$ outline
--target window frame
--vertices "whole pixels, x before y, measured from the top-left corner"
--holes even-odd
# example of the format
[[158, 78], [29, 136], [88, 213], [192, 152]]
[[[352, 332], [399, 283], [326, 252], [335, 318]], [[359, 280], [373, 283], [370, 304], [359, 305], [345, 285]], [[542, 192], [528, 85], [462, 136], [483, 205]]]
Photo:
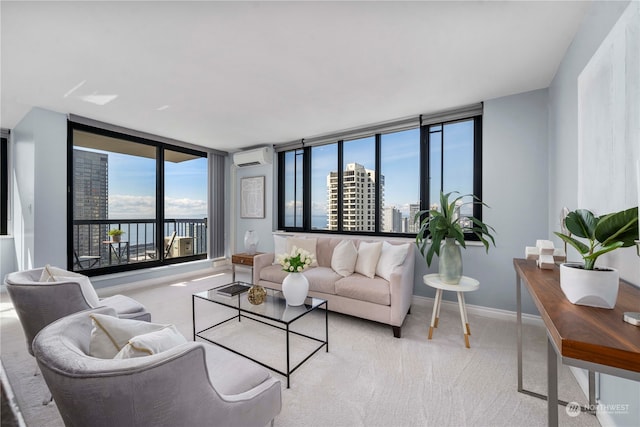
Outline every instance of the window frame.
[[0, 138], [0, 235], [9, 235], [8, 225], [9, 193], [9, 150], [8, 131], [5, 137], [4, 129], [2, 135]]
[[[400, 237], [415, 237], [416, 232], [383, 232], [381, 228], [383, 209], [380, 205], [381, 192], [380, 188], [382, 159], [381, 154], [382, 135], [398, 131], [392, 129], [390, 132], [378, 131], [367, 136], [375, 136], [375, 205], [374, 217], [375, 221], [375, 231], [355, 231], [345, 230], [343, 226], [344, 218], [344, 183], [343, 146], [344, 142], [352, 139], [338, 138], [324, 142], [320, 145], [337, 143], [338, 195], [337, 211], [338, 215], [338, 226], [336, 230], [312, 228], [311, 219], [311, 177], [312, 149], [311, 145], [278, 151], [278, 209], [277, 222], [278, 230], [293, 232], [358, 235], [369, 236]], [[429, 209], [430, 192], [429, 185], [430, 146], [429, 133], [431, 127], [440, 126], [463, 121], [473, 120], [473, 194], [482, 200], [482, 113], [458, 118], [425, 124], [421, 124], [407, 129], [420, 129], [419, 143], [420, 149], [419, 180], [420, 211]], [[284, 207], [286, 202], [284, 191], [285, 182], [284, 167], [284, 154], [294, 150], [302, 150], [303, 160], [303, 223], [302, 227], [285, 226], [285, 216]], [[473, 207], [473, 215], [482, 221], [482, 204], [476, 203]], [[477, 237], [471, 233], [465, 233], [465, 240], [478, 241]]]
[[[156, 231], [155, 240], [157, 245], [164, 241], [165, 207], [165, 193], [164, 158], [165, 150], [175, 151], [206, 158], [208, 166], [207, 180], [210, 181], [211, 173], [209, 163], [209, 154], [205, 151], [200, 151], [192, 148], [175, 145], [138, 136], [67, 120], [67, 127], [67, 267], [69, 271], [74, 271], [74, 245], [73, 239], [74, 215], [73, 203], [74, 191], [73, 183], [74, 171], [73, 153], [74, 147], [73, 134], [76, 130], [154, 147], [156, 152], [156, 186], [155, 190], [156, 198], [156, 206], [155, 213]], [[100, 275], [180, 263], [198, 260], [207, 259], [211, 243], [207, 237], [208, 244], [207, 251], [203, 253], [179, 257], [164, 258], [162, 251], [157, 259], [146, 260], [142, 262], [116, 264], [103, 267], [80, 270], [84, 274], [88, 276]], [[118, 222], [117, 218], [112, 222]], [[207, 200], [208, 205], [212, 202]]]

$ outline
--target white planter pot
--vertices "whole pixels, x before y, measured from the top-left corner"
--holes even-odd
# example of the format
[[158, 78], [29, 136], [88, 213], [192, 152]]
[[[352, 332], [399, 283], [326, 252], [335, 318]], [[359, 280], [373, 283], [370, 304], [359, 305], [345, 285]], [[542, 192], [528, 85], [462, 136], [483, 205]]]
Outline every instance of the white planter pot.
[[615, 307], [618, 293], [619, 281], [619, 274], [618, 270], [611, 268], [604, 270], [586, 270], [579, 268], [581, 264], [570, 264], [566, 263], [560, 265], [560, 280], [561, 288], [568, 300], [574, 304], [611, 309]]
[[289, 273], [282, 282], [282, 291], [289, 306], [300, 306], [304, 303], [308, 293], [309, 285], [307, 278], [301, 273]]

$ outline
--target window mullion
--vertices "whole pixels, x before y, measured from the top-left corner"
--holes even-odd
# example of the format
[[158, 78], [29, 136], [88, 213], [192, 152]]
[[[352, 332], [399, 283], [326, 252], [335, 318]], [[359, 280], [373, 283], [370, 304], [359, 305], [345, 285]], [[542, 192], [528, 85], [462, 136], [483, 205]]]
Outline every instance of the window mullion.
[[344, 198], [343, 179], [344, 166], [343, 161], [343, 149], [344, 141], [340, 140], [338, 143], [338, 147], [337, 172], [338, 170], [337, 179], [338, 192], [337, 197], [337, 229], [339, 232], [343, 232], [343, 202]]

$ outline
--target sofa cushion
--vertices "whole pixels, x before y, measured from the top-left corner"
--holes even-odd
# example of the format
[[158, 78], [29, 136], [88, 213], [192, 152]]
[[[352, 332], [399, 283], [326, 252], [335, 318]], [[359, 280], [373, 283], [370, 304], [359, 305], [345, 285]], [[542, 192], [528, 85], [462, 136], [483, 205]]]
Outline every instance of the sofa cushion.
[[316, 249], [316, 245], [317, 239], [308, 239], [289, 237], [287, 240], [287, 252], [289, 255], [294, 247], [303, 249], [309, 252], [312, 256], [314, 261], [312, 262], [311, 266], [314, 267], [318, 265], [317, 260]]
[[379, 277], [376, 277], [372, 279], [357, 273], [352, 274], [354, 275], [339, 279], [335, 284], [336, 294], [342, 296], [359, 300], [366, 301], [382, 305], [390, 305], [391, 299], [390, 300], [389, 282]]
[[335, 272], [344, 277], [346, 277], [354, 273], [356, 261], [358, 256], [358, 251], [357, 249], [351, 240], [344, 240], [337, 245], [333, 251], [331, 262], [331, 267]]
[[382, 242], [363, 242], [365, 241], [359, 243], [358, 251], [358, 255], [354, 271], [370, 278], [373, 278], [375, 274], [376, 268], [380, 255], [382, 246]]
[[383, 242], [381, 254], [376, 269], [376, 274], [388, 281], [394, 268], [404, 263], [409, 247], [409, 243], [396, 245], [391, 244], [385, 241]]
[[275, 234], [273, 235], [274, 241], [274, 259], [273, 264], [278, 264], [278, 255], [281, 255], [287, 252], [287, 237], [285, 236]]
[[263, 280], [276, 283], [281, 283], [287, 275], [288, 273], [283, 270], [281, 264], [271, 265], [265, 267], [260, 270], [260, 280]]
[[342, 277], [329, 267], [317, 267], [304, 270], [303, 275], [309, 280], [309, 289], [313, 291], [332, 294], [335, 294], [335, 282], [342, 278]]
[[345, 239], [339, 238], [323, 238], [321, 237], [317, 239], [316, 250], [317, 255], [318, 265], [324, 267], [331, 267], [332, 255], [334, 250], [337, 245], [341, 243]]

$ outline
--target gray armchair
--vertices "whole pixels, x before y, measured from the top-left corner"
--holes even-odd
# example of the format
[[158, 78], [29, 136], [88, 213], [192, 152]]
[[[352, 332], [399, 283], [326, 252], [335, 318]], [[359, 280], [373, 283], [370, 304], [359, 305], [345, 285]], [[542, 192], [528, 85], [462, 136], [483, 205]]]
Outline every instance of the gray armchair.
[[[92, 308], [79, 283], [70, 278], [64, 281], [44, 282], [39, 281], [44, 268], [37, 268], [8, 274], [5, 279], [7, 289], [25, 333], [29, 353], [33, 355], [32, 342], [37, 333], [44, 327], [54, 321], [67, 315]], [[102, 306], [112, 307], [119, 317], [139, 320], [150, 321], [151, 317], [143, 305], [132, 299], [122, 295], [117, 295], [99, 300], [92, 287], [89, 291], [94, 293], [94, 299]]]
[[101, 359], [88, 356], [92, 324], [89, 314], [98, 313], [114, 315], [114, 311], [107, 308], [99, 308], [67, 316], [44, 328], [35, 338], [33, 344], [34, 354], [44, 378], [52, 394], [66, 426], [186, 426], [265, 426], [279, 414], [281, 409], [281, 384], [266, 369], [242, 357], [219, 347], [202, 343], [188, 342], [158, 354], [130, 359]]

